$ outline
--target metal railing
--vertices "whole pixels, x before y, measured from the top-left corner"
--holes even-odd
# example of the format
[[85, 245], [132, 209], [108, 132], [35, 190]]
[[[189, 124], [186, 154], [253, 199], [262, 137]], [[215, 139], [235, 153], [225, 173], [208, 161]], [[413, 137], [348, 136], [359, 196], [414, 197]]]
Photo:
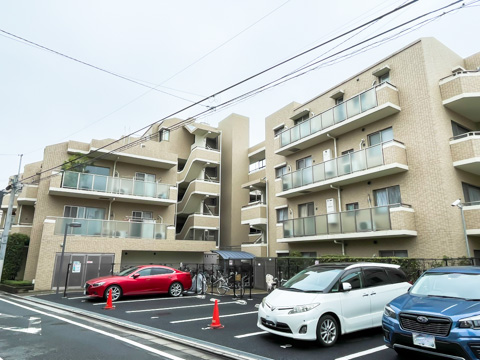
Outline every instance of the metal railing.
[[68, 227], [68, 234], [72, 235], [89, 236], [113, 238], [130, 238], [153, 239], [166, 239], [167, 231], [167, 225], [162, 223], [156, 223], [155, 220], [145, 220], [142, 222], [118, 221], [95, 219], [87, 219], [65, 218], [56, 218], [54, 235], [64, 235], [65, 225], [73, 222], [80, 223], [82, 227]]
[[61, 187], [66, 188], [80, 190], [101, 192], [106, 193], [139, 196], [164, 199], [169, 199], [171, 185], [154, 182], [135, 180], [136, 179], [123, 178], [92, 174], [75, 172], [69, 171], [65, 171], [63, 175]]
[[337, 105], [315, 116], [306, 120], [295, 126], [280, 133], [280, 147], [283, 147], [312, 134], [318, 132], [359, 114], [378, 106], [376, 91], [376, 86], [357, 95], [340, 104]]
[[376, 145], [344, 155], [340, 157], [330, 160], [283, 175], [282, 176], [282, 191], [285, 191], [303, 186], [328, 180], [337, 177], [380, 166], [385, 165], [383, 145], [390, 142], [401, 143], [392, 139], [391, 141]]
[[391, 230], [390, 208], [395, 207], [410, 207], [409, 205], [403, 204], [390, 204], [392, 205], [381, 206], [363, 209], [352, 210], [348, 211], [300, 218], [285, 220], [283, 223], [283, 237], [286, 238], [338, 234]]
[[466, 133], [465, 133], [454, 136], [449, 139], [450, 141], [454, 140], [463, 139], [461, 138], [466, 138], [474, 136], [480, 136], [480, 131], [474, 131]]

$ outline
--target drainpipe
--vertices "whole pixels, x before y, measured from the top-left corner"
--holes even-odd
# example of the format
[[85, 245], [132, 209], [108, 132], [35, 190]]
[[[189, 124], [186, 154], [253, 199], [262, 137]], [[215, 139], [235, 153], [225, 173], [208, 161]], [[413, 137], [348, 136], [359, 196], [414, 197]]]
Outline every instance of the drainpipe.
[[338, 210], [339, 208], [338, 212], [341, 212], [341, 192], [339, 187], [335, 187], [332, 185], [330, 185], [330, 188], [335, 189], [337, 190], [338, 202]]
[[115, 177], [116, 168], [116, 164], [119, 158], [118, 156], [117, 158], [114, 162], [113, 173], [113, 177]]
[[364, 145], [365, 145], [365, 139], [362, 138], [359, 145], [359, 150], [362, 150]]
[[266, 185], [266, 216], [267, 220], [265, 236], [266, 236], [267, 253], [267, 257], [269, 257], [269, 240], [268, 236], [269, 228], [269, 203], [268, 192], [269, 194], [268, 185], [268, 180], [265, 176], [264, 178]]
[[332, 139], [333, 139], [334, 143], [334, 156], [336, 160], [337, 157], [337, 148], [336, 141], [337, 139], [329, 134], [327, 132], [326, 136]]
[[345, 247], [344, 240], [334, 240], [334, 243], [337, 244], [341, 244], [342, 246], [342, 255], [345, 256]]
[[111, 201], [110, 199], [108, 213], [108, 218], [107, 218], [109, 222], [111, 219], [111, 208], [112, 204], [115, 200], [115, 199], [114, 197]]

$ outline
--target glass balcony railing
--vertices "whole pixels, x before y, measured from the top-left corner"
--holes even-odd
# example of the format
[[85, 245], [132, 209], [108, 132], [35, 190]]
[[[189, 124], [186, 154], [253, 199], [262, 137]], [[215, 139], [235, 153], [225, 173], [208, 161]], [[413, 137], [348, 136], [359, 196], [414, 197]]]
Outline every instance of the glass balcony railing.
[[332, 126], [377, 106], [377, 100], [376, 89], [374, 87], [328, 110], [300, 123], [292, 128], [283, 131], [280, 135], [280, 147], [283, 147], [303, 138]]
[[72, 235], [89, 236], [113, 238], [130, 238], [153, 239], [166, 239], [167, 229], [167, 225], [162, 223], [157, 223], [153, 220], [133, 221], [110, 221], [98, 219], [57, 218], [55, 225], [54, 234], [57, 235], [65, 235], [65, 225], [73, 222], [80, 223], [82, 227], [67, 227], [67, 234]]
[[337, 177], [350, 174], [379, 166], [385, 165], [384, 156], [384, 150], [383, 143], [354, 152], [349, 153], [340, 157], [289, 173], [282, 176], [282, 191], [285, 191], [303, 186], [328, 180]]
[[170, 185], [153, 182], [143, 181], [131, 179], [84, 173], [65, 171], [63, 175], [62, 184], [62, 188], [66, 188], [79, 190], [94, 191], [115, 194], [119, 194], [157, 198], [164, 199], [169, 199], [170, 193]]
[[393, 205], [382, 206], [371, 208], [354, 210], [336, 213], [287, 220], [283, 222], [283, 234], [284, 238], [338, 234], [391, 230], [390, 208], [395, 207], [402, 206], [402, 204], [397, 204]]

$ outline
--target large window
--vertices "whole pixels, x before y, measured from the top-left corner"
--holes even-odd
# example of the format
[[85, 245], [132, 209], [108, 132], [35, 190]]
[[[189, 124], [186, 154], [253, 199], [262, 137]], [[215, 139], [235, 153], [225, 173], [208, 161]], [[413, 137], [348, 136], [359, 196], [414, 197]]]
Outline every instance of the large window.
[[399, 184], [395, 186], [389, 187], [383, 189], [373, 190], [374, 200], [374, 206], [382, 206], [396, 204], [401, 204], [401, 197]]
[[153, 220], [153, 212], [149, 211], [132, 211], [132, 221], [136, 221], [141, 222], [144, 220]]
[[300, 159], [296, 161], [296, 166], [297, 170], [308, 167], [311, 167], [313, 162], [312, 161], [312, 157], [310, 156], [308, 157], [307, 157]]
[[110, 168], [106, 167], [102, 167], [91, 165], [86, 165], [85, 168], [84, 172], [87, 173], [91, 174], [100, 175], [109, 176], [110, 172]]
[[467, 203], [471, 203], [480, 204], [480, 187], [474, 186], [466, 183], [462, 183], [465, 201]]
[[97, 208], [86, 207], [76, 206], [65, 206], [64, 211], [64, 217], [82, 219], [104, 219], [105, 215], [105, 209]]
[[379, 252], [379, 256], [382, 257], [408, 257], [408, 251], [406, 250], [380, 250]]
[[170, 130], [168, 129], [163, 129], [159, 131], [159, 141], [169, 141], [170, 139]]
[[298, 205], [299, 217], [305, 217], [314, 216], [314, 203], [312, 202], [308, 203]]
[[368, 141], [370, 146], [393, 140], [393, 129], [394, 128], [390, 127], [388, 128], [368, 135]]
[[274, 137], [278, 136], [279, 134], [285, 130], [285, 127], [286, 126], [282, 125], [277, 127], [273, 130], [274, 132]]
[[135, 180], [140, 181], [156, 182], [155, 181], [156, 177], [154, 174], [138, 173], [139, 172], [135, 173]]
[[287, 173], [287, 166], [286, 165], [279, 167], [275, 168], [275, 174], [276, 178], [280, 178], [282, 176]]
[[309, 113], [306, 114], [294, 120], [294, 125], [296, 125], [309, 119]]
[[276, 210], [277, 218], [277, 223], [280, 223], [286, 220], [288, 220], [288, 208], [286, 207], [284, 208], [278, 209]]

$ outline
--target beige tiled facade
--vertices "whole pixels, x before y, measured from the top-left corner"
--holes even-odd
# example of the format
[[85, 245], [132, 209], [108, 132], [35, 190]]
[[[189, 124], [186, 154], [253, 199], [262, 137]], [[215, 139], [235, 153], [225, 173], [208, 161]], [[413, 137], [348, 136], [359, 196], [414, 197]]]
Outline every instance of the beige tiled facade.
[[[38, 290], [53, 287], [55, 259], [61, 251], [65, 206], [104, 208], [104, 222], [92, 224], [90, 234], [70, 234], [65, 251], [71, 254], [106, 254], [113, 257], [114, 268], [144, 262], [169, 263], [202, 262], [204, 253], [214, 249], [243, 250], [262, 257], [284, 256], [298, 251], [307, 256], [329, 255], [374, 256], [392, 255], [425, 258], [458, 257], [467, 255], [466, 234], [471, 256], [480, 257], [480, 58], [480, 53], [463, 59], [433, 38], [424, 38], [411, 44], [348, 79], [339, 78], [339, 84], [305, 103], [291, 102], [265, 119], [265, 141], [249, 147], [249, 118], [231, 114], [216, 127], [173, 119], [152, 126], [145, 135], [152, 138], [137, 143], [135, 138], [122, 139], [123, 150], [113, 152], [120, 144], [109, 145], [113, 140], [92, 140], [89, 144], [72, 141], [46, 147], [43, 161], [25, 166], [23, 178], [34, 184], [24, 187], [15, 202], [15, 216], [12, 231], [30, 234], [31, 238], [24, 278], [36, 280]], [[102, 192], [65, 186], [65, 180], [77, 177], [54, 168], [73, 154], [82, 154], [93, 160], [95, 166], [109, 168], [108, 176], [97, 180], [106, 187]], [[159, 184], [153, 194], [137, 193], [133, 180], [139, 173], [147, 175]], [[134, 212], [153, 214], [152, 219], [134, 232], [129, 228]], [[460, 197], [463, 208], [451, 207], [452, 202]], [[5, 211], [9, 195], [1, 203]]]

